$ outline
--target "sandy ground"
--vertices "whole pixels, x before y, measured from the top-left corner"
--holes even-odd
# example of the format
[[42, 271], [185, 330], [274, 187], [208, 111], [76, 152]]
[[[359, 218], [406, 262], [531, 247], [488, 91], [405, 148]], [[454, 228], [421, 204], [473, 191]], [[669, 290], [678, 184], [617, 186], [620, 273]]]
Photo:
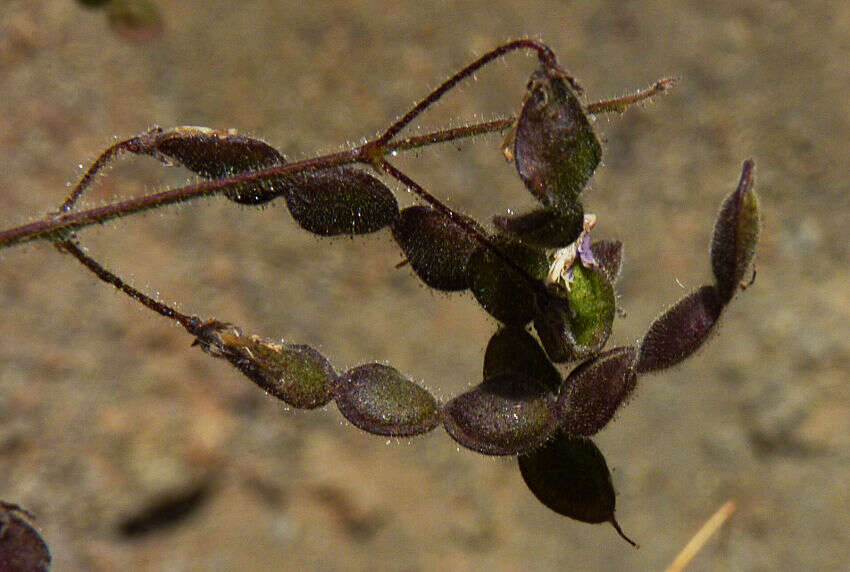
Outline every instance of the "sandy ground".
[[[718, 203], [735, 185], [743, 159], [754, 157], [765, 222], [756, 285], [733, 301], [712, 344], [674, 371], [642, 378], [632, 402], [596, 440], [612, 466], [620, 523], [642, 546], [634, 551], [608, 527], [578, 524], [550, 512], [530, 496], [512, 460], [487, 458], [459, 449], [441, 430], [415, 440], [389, 441], [353, 429], [333, 407], [313, 412], [290, 411], [265, 396], [230, 367], [191, 348], [186, 334], [97, 281], [46, 243], [0, 251], [0, 498], [29, 507], [52, 550], [56, 570], [357, 569], [402, 570], [662, 570], [702, 523], [729, 498], [740, 506], [728, 529], [699, 553], [692, 570], [836, 570], [845, 566], [850, 532], [850, 385], [850, 190], [846, 173], [850, 158], [850, 7], [844, 2], [616, 2], [217, 2], [157, 0], [166, 20], [162, 36], [149, 42], [129, 42], [111, 31], [103, 15], [66, 0], [6, 0], [0, 6], [0, 220], [8, 228], [54, 210], [84, 166], [117, 137], [127, 137], [156, 124], [231, 127], [265, 139], [294, 159], [330, 152], [373, 135], [454, 70], [506, 39], [529, 35], [546, 41], [594, 99], [625, 93], [669, 74], [682, 78], [674, 92], [651, 105], [597, 121], [606, 156], [585, 197], [586, 208], [600, 217], [595, 236], [622, 239], [627, 259], [619, 289], [628, 317], [617, 322], [613, 343], [636, 341], [658, 312], [710, 278], [707, 246]], [[386, 233], [359, 239], [319, 240], [298, 229], [282, 204], [254, 211], [211, 199], [87, 230], [80, 237], [97, 258], [133, 283], [190, 313], [229, 320], [256, 334], [314, 345], [341, 370], [369, 360], [388, 361], [446, 399], [479, 381], [483, 349], [495, 326], [469, 295], [440, 295], [421, 287], [408, 269], [393, 269], [402, 256]], [[511, 166], [504, 164], [497, 136], [400, 157], [398, 165], [454, 207], [480, 218], [532, 204]], [[416, 130], [517, 112], [534, 59], [516, 54], [492, 66], [417, 123]], [[136, 159], [117, 166], [84, 200], [88, 206], [184, 183], [188, 173]], [[128, 537], [125, 521], [166, 497], [195, 494], [187, 517], [171, 526]]]

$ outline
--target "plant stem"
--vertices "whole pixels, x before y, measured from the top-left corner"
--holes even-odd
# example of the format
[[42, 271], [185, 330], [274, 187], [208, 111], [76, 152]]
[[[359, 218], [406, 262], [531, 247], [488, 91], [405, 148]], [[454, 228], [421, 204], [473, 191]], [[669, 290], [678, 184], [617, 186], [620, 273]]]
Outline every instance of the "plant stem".
[[677, 79], [666, 77], [658, 80], [648, 89], [640, 91], [617, 98], [601, 101], [590, 104], [585, 107], [585, 113], [592, 115], [596, 115], [609, 112], [622, 113], [629, 107], [635, 104], [649, 99], [660, 93], [664, 92], [672, 88]]

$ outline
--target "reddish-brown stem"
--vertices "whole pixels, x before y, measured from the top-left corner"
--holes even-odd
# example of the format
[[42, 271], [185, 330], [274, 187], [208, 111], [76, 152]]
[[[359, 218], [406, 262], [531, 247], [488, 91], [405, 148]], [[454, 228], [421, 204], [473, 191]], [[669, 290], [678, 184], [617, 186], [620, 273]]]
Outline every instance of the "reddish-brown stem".
[[590, 104], [585, 107], [585, 112], [591, 115], [595, 115], [612, 112], [621, 113], [631, 106], [642, 101], [648, 100], [658, 94], [666, 91], [674, 86], [676, 79], [667, 77], [659, 79], [650, 88], [620, 97], [601, 101]]
[[430, 93], [402, 117], [391, 125], [375, 142], [376, 147], [382, 147], [388, 144], [392, 139], [398, 133], [427, 108], [436, 102], [447, 92], [460, 82], [471, 76], [478, 70], [492, 61], [512, 51], [523, 49], [535, 50], [542, 64], [547, 67], [556, 67], [556, 57], [550, 48], [540, 42], [529, 39], [522, 39], [510, 42], [498, 47], [483, 55], [459, 71]]
[[167, 318], [175, 320], [191, 333], [197, 330], [200, 321], [195, 317], [185, 315], [174, 309], [148, 296], [126, 283], [116, 275], [106, 269], [84, 252], [80, 246], [71, 240], [63, 240], [55, 243], [59, 250], [70, 254], [101, 280], [114, 286], [121, 291], [148, 308]]

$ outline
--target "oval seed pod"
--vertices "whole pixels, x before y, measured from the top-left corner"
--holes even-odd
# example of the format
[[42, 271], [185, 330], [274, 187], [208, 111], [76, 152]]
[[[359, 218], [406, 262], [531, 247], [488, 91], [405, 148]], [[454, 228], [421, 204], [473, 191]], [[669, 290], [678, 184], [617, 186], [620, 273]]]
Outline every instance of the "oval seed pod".
[[370, 433], [388, 436], [412, 436], [428, 432], [438, 425], [440, 420], [440, 410], [436, 399], [428, 392], [392, 367], [377, 363], [370, 363], [353, 368], [339, 378], [336, 399], [336, 403], [342, 415], [354, 425]]
[[601, 350], [611, 333], [616, 309], [616, 300], [613, 286], [607, 275], [603, 271], [585, 267], [577, 263], [572, 266], [573, 278], [568, 296], [570, 313], [555, 305], [547, 306], [541, 314], [535, 317], [534, 326], [551, 360], [558, 363], [585, 358]]
[[592, 255], [602, 271], [604, 271], [612, 283], [616, 282], [619, 276], [622, 266], [622, 244], [620, 241], [598, 240], [591, 243], [590, 248]]
[[522, 477], [533, 494], [546, 506], [557, 513], [585, 523], [597, 523], [610, 522], [621, 537], [635, 547], [634, 542], [625, 536], [615, 518], [615, 492], [604, 456], [591, 440], [581, 437], [575, 437], [559, 432], [539, 449], [520, 455], [518, 461]]
[[[446, 291], [459, 291], [467, 288], [467, 261], [478, 244], [467, 230], [447, 216], [431, 207], [416, 205], [402, 210], [399, 217], [392, 225], [392, 234], [404, 253], [413, 269], [422, 281], [430, 287]], [[474, 220], [467, 217], [462, 217], [470, 224], [477, 226]]]
[[716, 288], [712, 286], [705, 286], [685, 297], [655, 320], [642, 340], [635, 369], [639, 374], [668, 368], [684, 360], [697, 350], [708, 338], [722, 311], [722, 303]]
[[381, 181], [361, 170], [351, 167], [343, 166], [294, 174], [287, 178], [288, 186], [285, 196], [290, 213], [302, 228], [322, 236], [353, 235], [374, 232], [392, 224], [399, 215], [398, 204], [393, 194]]
[[557, 248], [566, 246], [574, 242], [583, 231], [584, 214], [582, 205], [577, 202], [558, 209], [551, 208], [537, 209], [525, 214], [510, 216], [493, 216], [493, 223], [499, 231], [508, 234], [529, 245], [544, 248]]
[[525, 329], [517, 327], [505, 327], [496, 332], [490, 339], [485, 352], [483, 368], [483, 378], [487, 379], [510, 373], [523, 375], [537, 381], [548, 390], [553, 393], [557, 392], [562, 382], [561, 375], [548, 359], [545, 353], [537, 342]]
[[[523, 325], [531, 321], [537, 310], [535, 295], [528, 281], [491, 250], [484, 246], [478, 246], [468, 261], [469, 286], [476, 299], [484, 309], [498, 320], [506, 324]], [[526, 271], [532, 277], [542, 281], [548, 273], [548, 261], [544, 251], [504, 237], [493, 238], [494, 245], [506, 256]]]
[[[262, 141], [240, 135], [234, 130], [217, 130], [201, 127], [179, 127], [157, 133], [152, 147], [144, 151], [155, 156], [157, 153], [205, 178], [218, 179], [285, 164], [283, 156], [274, 148]], [[285, 178], [281, 178], [238, 184], [224, 190], [225, 196], [232, 201], [242, 204], [256, 205], [267, 202], [281, 195], [286, 189]]]
[[443, 408], [443, 424], [450, 436], [462, 446], [480, 453], [491, 455], [513, 455], [539, 447], [556, 427], [554, 400], [548, 390], [535, 380], [516, 373], [506, 373], [487, 379], [473, 389], [454, 398]]
[[33, 525], [29, 523], [27, 517], [32, 518], [29, 513], [17, 505], [0, 501], [0, 569], [11, 571], [46, 571], [50, 568], [51, 558], [47, 544]]
[[528, 85], [528, 92], [517, 124], [514, 153], [517, 171], [530, 192], [546, 206], [564, 208], [574, 203], [601, 160], [601, 146], [593, 131], [578, 99], [569, 84], [566, 74], [555, 68], [537, 70], [532, 76]]
[[558, 398], [558, 413], [562, 431], [572, 435], [592, 436], [608, 424], [618, 409], [633, 391], [637, 381], [637, 376], [633, 368], [637, 353], [637, 347], [619, 347], [600, 354], [578, 366], [568, 375]]
[[716, 221], [711, 248], [711, 261], [720, 300], [724, 305], [730, 301], [742, 280], [747, 269], [753, 258], [759, 234], [760, 217], [758, 200], [753, 190], [753, 174], [754, 164], [751, 159], [744, 163], [742, 175], [737, 189], [724, 200]]

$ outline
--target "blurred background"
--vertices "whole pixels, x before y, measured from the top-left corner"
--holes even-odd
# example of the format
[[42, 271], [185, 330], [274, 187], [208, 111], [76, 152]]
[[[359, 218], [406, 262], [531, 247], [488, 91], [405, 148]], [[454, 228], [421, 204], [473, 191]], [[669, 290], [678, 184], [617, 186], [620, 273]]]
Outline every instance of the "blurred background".
[[[125, 19], [66, 0], [7, 0], [0, 6], [0, 222], [5, 229], [54, 211], [85, 168], [108, 144], [156, 126], [203, 125], [261, 137], [294, 160], [335, 151], [372, 137], [461, 65], [506, 40], [527, 36], [544, 40], [585, 87], [588, 101], [625, 94], [668, 74], [681, 78], [674, 91], [650, 104], [595, 122], [605, 145], [604, 161], [584, 196], [585, 209], [600, 218], [593, 236], [623, 240], [626, 260], [618, 291], [628, 316], [616, 322], [612, 343], [634, 343], [663, 309], [709, 279], [708, 244], [718, 204], [736, 186], [742, 161], [753, 156], [764, 217], [756, 282], [727, 308], [717, 335], [699, 354], [671, 372], [643, 377], [631, 402], [596, 439], [613, 472], [619, 523], [642, 547], [634, 551], [608, 527], [576, 523], [549, 511], [528, 492], [512, 458], [488, 458], [460, 449], [440, 430], [413, 440], [386, 440], [357, 431], [334, 409], [289, 412], [224, 363], [201, 354], [183, 331], [107, 287], [45, 242], [0, 251], [0, 498], [30, 508], [51, 548], [57, 570], [343, 569], [662, 570], [708, 517], [728, 499], [740, 507], [725, 530], [696, 557], [692, 570], [840, 569], [850, 540], [850, 386], [850, 192], [846, 170], [850, 160], [850, 6], [843, 2], [432, 2], [310, 2], [155, 0], [160, 16]], [[186, 312], [234, 322], [252, 334], [314, 345], [341, 371], [365, 361], [388, 361], [445, 400], [479, 382], [483, 350], [496, 325], [467, 294], [443, 295], [420, 286], [387, 233], [354, 239], [321, 240], [297, 228], [283, 204], [249, 210], [220, 199], [202, 201], [88, 229], [80, 237], [99, 261], [139, 287]], [[453, 207], [486, 222], [493, 214], [533, 204], [494, 136], [398, 156], [397, 165]], [[535, 58], [516, 53], [483, 71], [418, 121], [409, 132], [517, 113]], [[120, 162], [82, 201], [88, 207], [188, 182], [189, 173], [135, 158]], [[172, 518], [143, 518], [168, 500]], [[396, 185], [401, 204], [413, 199]]]

